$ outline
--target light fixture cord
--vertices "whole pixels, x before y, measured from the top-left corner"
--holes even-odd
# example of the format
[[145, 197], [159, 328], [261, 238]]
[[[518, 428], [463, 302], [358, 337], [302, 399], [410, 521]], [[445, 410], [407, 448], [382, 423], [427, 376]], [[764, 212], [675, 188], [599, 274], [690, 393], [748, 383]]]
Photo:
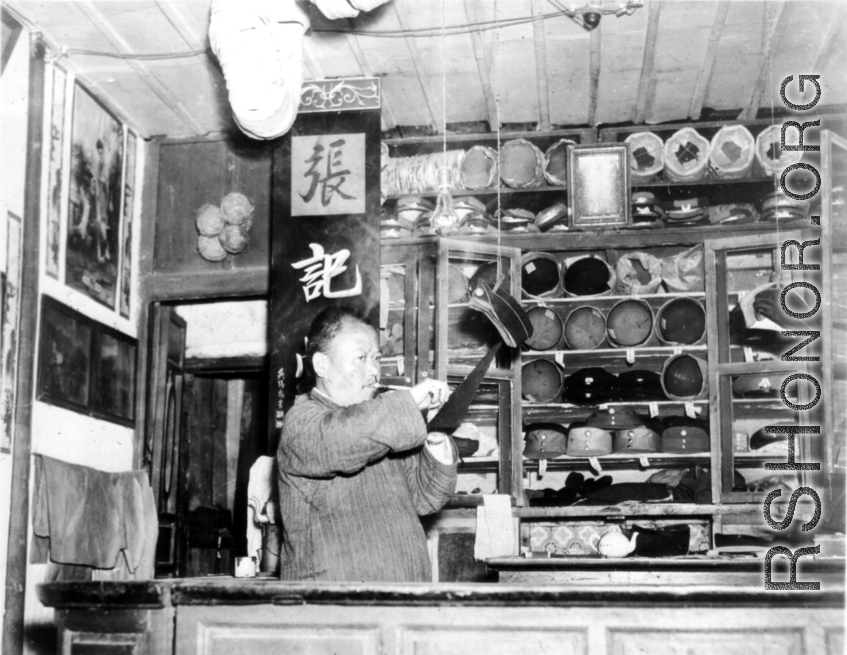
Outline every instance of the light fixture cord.
[[442, 0], [442, 24], [441, 47], [442, 71], [442, 115], [443, 149], [443, 165], [446, 170], [447, 167], [447, 150], [446, 127], [446, 60], [445, 51], [446, 29], [445, 6], [445, 0]]
[[497, 280], [496, 284], [499, 285], [502, 277], [501, 232], [501, 194], [500, 173], [499, 169], [500, 163], [501, 138], [500, 129], [500, 80], [499, 57], [499, 43], [500, 29], [498, 13], [498, 5], [497, 0], [494, 0], [495, 36], [495, 40], [494, 59], [493, 63], [495, 70], [495, 112], [497, 142], [496, 176], [497, 192]]

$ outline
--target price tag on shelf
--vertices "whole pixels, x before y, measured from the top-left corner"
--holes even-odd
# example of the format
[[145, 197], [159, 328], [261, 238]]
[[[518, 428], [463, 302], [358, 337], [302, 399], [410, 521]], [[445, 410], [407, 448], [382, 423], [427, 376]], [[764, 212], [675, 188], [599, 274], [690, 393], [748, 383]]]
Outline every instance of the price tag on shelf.
[[659, 410], [657, 402], [650, 402], [648, 408], [649, 406], [649, 412], [650, 418], [654, 418], [659, 415]]
[[555, 362], [560, 366], [564, 367], [564, 353], [561, 351], [557, 351], [554, 356]]
[[602, 473], [603, 469], [598, 457], [589, 457], [588, 460], [591, 467], [593, 469], [598, 473]]
[[397, 371], [397, 376], [405, 376], [405, 357], [401, 355], [396, 357]]
[[682, 354], [682, 348], [677, 346], [678, 347], [674, 347], [672, 353], [674, 356]]
[[635, 350], [632, 348], [628, 348], [626, 351], [626, 360], [628, 364], [633, 364], [635, 361]]
[[696, 406], [693, 402], [689, 401], [684, 403], [685, 413], [687, 417], [693, 419], [697, 418], [697, 414], [701, 411], [701, 408]]
[[607, 410], [609, 407], [609, 403], [602, 403], [598, 405], [598, 409], [601, 410]]
[[538, 478], [541, 479], [546, 474], [547, 464], [547, 459], [540, 459], [538, 467]]
[[752, 347], [748, 346], [743, 346], [744, 359], [746, 363], [754, 362], [755, 361]]
[[638, 459], [639, 459], [640, 466], [643, 468], [649, 468], [649, 460], [646, 454], [641, 454]]

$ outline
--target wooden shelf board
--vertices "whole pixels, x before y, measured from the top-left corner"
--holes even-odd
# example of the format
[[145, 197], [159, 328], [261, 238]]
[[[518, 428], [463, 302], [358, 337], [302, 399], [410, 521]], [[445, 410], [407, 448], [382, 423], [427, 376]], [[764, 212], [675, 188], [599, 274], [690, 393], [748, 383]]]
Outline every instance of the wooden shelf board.
[[729, 504], [658, 503], [638, 503], [640, 504], [607, 506], [591, 505], [581, 505], [562, 507], [525, 507], [515, 509], [514, 513], [517, 517], [526, 519], [537, 518], [568, 518], [606, 516], [709, 516], [733, 514], [761, 514], [761, 505], [749, 503]]

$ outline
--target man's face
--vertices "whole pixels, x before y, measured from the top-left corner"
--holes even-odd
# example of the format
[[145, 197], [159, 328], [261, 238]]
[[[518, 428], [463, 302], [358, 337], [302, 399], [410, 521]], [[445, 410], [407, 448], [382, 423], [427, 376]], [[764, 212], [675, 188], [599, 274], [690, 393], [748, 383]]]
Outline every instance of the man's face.
[[321, 361], [315, 361], [315, 368], [318, 375], [318, 388], [341, 406], [350, 406], [373, 398], [377, 392], [373, 385], [379, 381], [380, 369], [379, 361], [380, 357], [378, 344], [375, 332], [370, 326], [352, 321], [345, 321], [341, 330], [332, 341], [328, 353], [324, 355], [316, 355]]

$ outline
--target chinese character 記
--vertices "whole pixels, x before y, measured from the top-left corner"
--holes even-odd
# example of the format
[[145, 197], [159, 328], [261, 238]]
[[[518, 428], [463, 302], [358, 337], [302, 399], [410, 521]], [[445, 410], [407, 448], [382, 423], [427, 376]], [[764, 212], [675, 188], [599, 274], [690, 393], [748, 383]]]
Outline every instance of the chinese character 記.
[[356, 281], [353, 287], [345, 290], [331, 291], [331, 283], [332, 279], [347, 270], [346, 263], [351, 254], [349, 250], [343, 249], [334, 254], [325, 254], [324, 248], [319, 244], [311, 243], [312, 256], [290, 265], [297, 270], [306, 269], [303, 277], [299, 278], [303, 285], [303, 289], [307, 302], [322, 296], [326, 298], [335, 299], [360, 295], [362, 291], [362, 281], [358, 266], [356, 266]]

